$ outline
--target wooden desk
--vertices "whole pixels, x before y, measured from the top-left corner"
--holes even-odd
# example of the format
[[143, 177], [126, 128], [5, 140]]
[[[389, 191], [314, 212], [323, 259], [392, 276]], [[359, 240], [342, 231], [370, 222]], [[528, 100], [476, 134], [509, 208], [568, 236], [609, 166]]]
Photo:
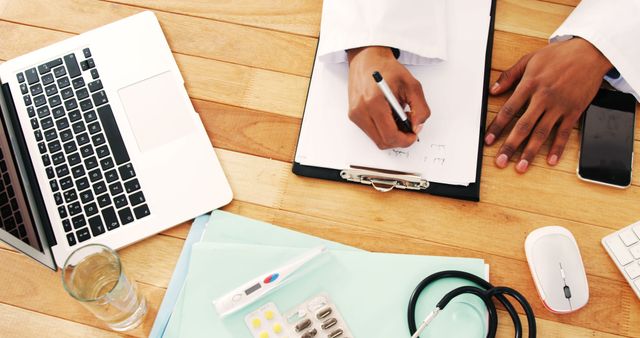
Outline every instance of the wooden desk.
[[[187, 89], [215, 145], [236, 197], [225, 210], [373, 251], [417, 254], [479, 257], [491, 264], [492, 282], [517, 288], [529, 298], [537, 314], [540, 337], [640, 336], [640, 303], [600, 245], [601, 237], [640, 218], [640, 167], [636, 160], [634, 185], [625, 191], [580, 182], [575, 175], [578, 152], [578, 133], [575, 129], [561, 163], [553, 169], [545, 165], [546, 148], [536, 159], [529, 173], [521, 177], [513, 169], [499, 170], [492, 164], [497, 147], [485, 148], [480, 204], [405, 192], [375, 193], [371, 188], [298, 177], [290, 172], [319, 29], [321, 2], [308, 0], [237, 1], [125, 0], [101, 1], [77, 0], [0, 0], [0, 60], [6, 60], [148, 8], [155, 10], [186, 81]], [[0, 336], [48, 336], [69, 337], [116, 336], [63, 291], [59, 276], [2, 244], [0, 251]], [[559, 316], [546, 311], [539, 300], [524, 256], [523, 242], [528, 232], [543, 225], [562, 225], [573, 231], [580, 245], [592, 291], [589, 305], [575, 314]], [[515, 62], [520, 56], [547, 44], [546, 39], [580, 0], [498, 0], [492, 79]], [[190, 225], [185, 224], [120, 251], [127, 270], [134, 275], [151, 304], [151, 311], [144, 325], [128, 334], [132, 336], [147, 336]], [[506, 99], [502, 97], [489, 99], [490, 119]], [[504, 311], [500, 337], [513, 336]]]

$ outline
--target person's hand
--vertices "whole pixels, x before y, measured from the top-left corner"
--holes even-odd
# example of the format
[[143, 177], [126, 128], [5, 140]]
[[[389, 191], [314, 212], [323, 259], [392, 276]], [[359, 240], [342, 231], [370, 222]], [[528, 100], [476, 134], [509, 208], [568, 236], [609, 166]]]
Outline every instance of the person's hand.
[[585, 39], [575, 38], [566, 41], [554, 43], [521, 58], [514, 66], [502, 73], [498, 80], [491, 88], [490, 93], [497, 96], [516, 86], [514, 91], [487, 129], [485, 140], [486, 145], [492, 145], [512, 119], [524, 108], [524, 112], [516, 123], [500, 149], [496, 158], [496, 165], [504, 169], [508, 164], [509, 160], [520, 146], [525, 147], [515, 169], [520, 173], [525, 173], [543, 144], [549, 137], [554, 127], [558, 125], [546, 162], [553, 166], [558, 163], [574, 126], [597, 93], [605, 74], [613, 67], [603, 54]]
[[[353, 49], [348, 51], [349, 67], [349, 118], [367, 134], [380, 149], [385, 149], [399, 147], [408, 147], [416, 141], [416, 137], [430, 113], [420, 82], [416, 80], [408, 70], [396, 60], [390, 48], [376, 46]], [[403, 107], [407, 103], [411, 108], [411, 112], [407, 113], [413, 128], [414, 133], [404, 133], [400, 131], [393, 117], [391, 108], [381, 91], [372, 77], [374, 71], [380, 72]]]

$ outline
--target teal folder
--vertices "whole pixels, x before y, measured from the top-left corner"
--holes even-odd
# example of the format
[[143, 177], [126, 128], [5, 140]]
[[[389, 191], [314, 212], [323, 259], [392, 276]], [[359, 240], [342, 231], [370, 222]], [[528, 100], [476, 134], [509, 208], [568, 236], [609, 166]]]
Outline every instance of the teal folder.
[[[260, 305], [273, 301], [283, 313], [299, 303], [321, 292], [327, 292], [336, 303], [356, 337], [410, 337], [406, 322], [406, 306], [412, 290], [422, 278], [434, 272], [447, 269], [463, 270], [484, 277], [486, 270], [483, 260], [472, 259], [369, 253], [245, 218], [222, 212], [214, 212], [204, 233], [202, 242], [194, 245], [186, 283], [164, 337], [251, 337], [244, 323], [244, 316]], [[304, 274], [282, 288], [241, 311], [221, 320], [212, 305], [212, 300], [245, 282], [282, 265], [310, 248], [324, 243], [330, 250], [329, 254]], [[423, 336], [484, 337], [486, 313], [483, 305], [474, 298], [460, 297], [439, 315]], [[427, 289], [419, 304], [418, 319], [423, 319], [445, 292], [466, 283], [458, 280], [446, 280], [438, 283]]]

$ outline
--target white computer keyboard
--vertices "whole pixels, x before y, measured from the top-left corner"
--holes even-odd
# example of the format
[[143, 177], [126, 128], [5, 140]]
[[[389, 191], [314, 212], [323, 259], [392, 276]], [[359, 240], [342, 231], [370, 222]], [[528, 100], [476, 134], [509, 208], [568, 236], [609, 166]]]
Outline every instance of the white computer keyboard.
[[609, 235], [602, 239], [602, 244], [628, 282], [638, 298], [640, 298], [640, 221], [639, 221]]

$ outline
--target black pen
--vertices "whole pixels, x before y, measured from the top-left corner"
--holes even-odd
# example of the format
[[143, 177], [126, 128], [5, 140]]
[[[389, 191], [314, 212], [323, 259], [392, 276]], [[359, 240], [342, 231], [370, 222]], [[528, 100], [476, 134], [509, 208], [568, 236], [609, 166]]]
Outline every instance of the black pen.
[[394, 115], [397, 124], [399, 129], [400, 130], [406, 133], [413, 133], [411, 123], [408, 117], [388, 85], [382, 76], [378, 71], [374, 71], [372, 75], [378, 86], [380, 88], [395, 114]]

